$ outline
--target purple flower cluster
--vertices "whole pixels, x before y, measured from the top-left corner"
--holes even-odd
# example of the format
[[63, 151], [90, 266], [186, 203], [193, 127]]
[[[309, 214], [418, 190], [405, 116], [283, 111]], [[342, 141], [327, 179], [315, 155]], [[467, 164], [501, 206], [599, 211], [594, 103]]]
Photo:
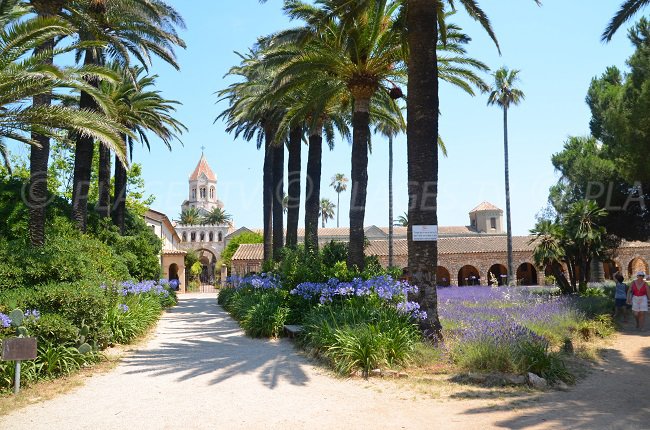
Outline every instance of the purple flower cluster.
[[153, 293], [157, 295], [166, 297], [169, 296], [169, 292], [166, 287], [162, 284], [158, 282], [151, 280], [138, 282], [128, 281], [122, 283], [120, 291], [122, 296], [133, 295], [137, 295], [142, 294]]
[[319, 303], [324, 303], [331, 302], [334, 298], [339, 297], [345, 298], [367, 296], [375, 294], [381, 299], [390, 302], [390, 301], [402, 299], [410, 293], [417, 293], [417, 287], [411, 285], [404, 281], [396, 281], [390, 276], [386, 275], [372, 278], [364, 281], [360, 278], [356, 278], [349, 282], [342, 282], [335, 278], [333, 278], [324, 283], [318, 283], [308, 282], [297, 285], [289, 294], [300, 296], [307, 300], [311, 300], [318, 297]]
[[233, 286], [237, 289], [247, 287], [251, 287], [255, 289], [277, 289], [281, 288], [281, 283], [278, 276], [268, 273], [263, 273], [261, 274], [257, 274], [241, 277], [234, 275], [227, 278], [227, 283]]
[[410, 317], [416, 320], [420, 319], [423, 320], [427, 318], [427, 312], [420, 310], [420, 305], [416, 302], [408, 301], [406, 302], [401, 302], [396, 305], [397, 310], [401, 313], [410, 315]]
[[129, 311], [129, 307], [125, 304], [121, 304], [118, 306], [122, 313], [125, 313]]
[[0, 313], [0, 327], [5, 328], [7, 328], [11, 326], [11, 320], [9, 316], [3, 313]]

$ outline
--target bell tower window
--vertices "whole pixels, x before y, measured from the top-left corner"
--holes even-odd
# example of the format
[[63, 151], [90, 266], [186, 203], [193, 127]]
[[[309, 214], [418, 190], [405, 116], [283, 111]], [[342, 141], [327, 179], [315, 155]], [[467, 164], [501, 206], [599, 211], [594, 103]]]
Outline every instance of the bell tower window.
[[205, 199], [206, 197], [206, 190], [203, 186], [201, 189], [200, 187], [200, 197], [201, 199]]
[[191, 197], [192, 195], [192, 200], [196, 200], [196, 188], [193, 188], [192, 190]]

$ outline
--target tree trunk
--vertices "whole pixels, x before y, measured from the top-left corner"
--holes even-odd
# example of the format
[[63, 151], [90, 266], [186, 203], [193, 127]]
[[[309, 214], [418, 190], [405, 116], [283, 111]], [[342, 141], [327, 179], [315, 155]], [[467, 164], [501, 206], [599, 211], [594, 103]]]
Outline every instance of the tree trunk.
[[438, 316], [436, 283], [437, 241], [413, 241], [412, 231], [413, 225], [437, 225], [438, 133], [438, 116], [439, 110], [437, 56], [436, 48], [438, 36], [437, 29], [437, 0], [409, 0], [407, 15], [408, 40], [410, 51], [408, 63], [407, 132], [408, 186], [409, 190], [408, 233], [408, 247], [409, 269], [412, 280], [419, 288], [417, 300], [422, 310], [427, 313], [427, 318], [420, 321], [420, 328], [424, 336], [431, 339], [440, 339], [442, 328]]
[[102, 219], [110, 216], [110, 190], [111, 168], [111, 154], [110, 149], [103, 144], [100, 143], [99, 147], [98, 182], [98, 196], [97, 211]]
[[340, 208], [340, 191], [337, 191], [337, 215], [336, 213], [337, 219], [337, 228], [341, 227], [340, 226], [339, 220]]
[[320, 193], [322, 150], [322, 127], [309, 135], [309, 144], [307, 170], [305, 212], [305, 248], [307, 252], [314, 254], [318, 253], [318, 218], [320, 207]]
[[511, 222], [510, 199], [509, 174], [508, 136], [507, 115], [507, 109], [505, 106], [503, 110], [504, 142], [504, 165], [505, 183], [506, 205], [506, 222], [507, 244], [508, 279], [508, 284], [511, 285], [515, 281], [514, 277], [513, 264], [512, 237]]
[[281, 253], [284, 243], [284, 210], [283, 206], [284, 188], [284, 145], [281, 144], [273, 147], [273, 212], [272, 216], [273, 242], [273, 259], [278, 262], [281, 258]]
[[[50, 139], [37, 133], [32, 133], [31, 138], [39, 143], [41, 147], [30, 146], [30, 181], [28, 193], [26, 193], [27, 205], [29, 209], [29, 226], [30, 242], [33, 247], [39, 247], [45, 245], [45, 232], [46, 212], [48, 196], [48, 166], [50, 147]], [[50, 106], [52, 102], [51, 92], [50, 92], [33, 97], [33, 107], [46, 106]], [[34, 54], [54, 49], [55, 40], [48, 40], [34, 50]], [[53, 57], [49, 56], [43, 63], [53, 65]]]
[[571, 292], [571, 286], [561, 270], [561, 265], [555, 262], [551, 264], [552, 271], [554, 275], [562, 293], [567, 294]]
[[388, 180], [389, 202], [389, 230], [388, 253], [388, 266], [393, 267], [394, 263], [393, 261], [394, 257], [393, 240], [394, 240], [393, 217], [393, 148], [393, 136], [389, 134], [389, 163]]
[[113, 218], [113, 222], [119, 229], [121, 234], [124, 235], [125, 231], [126, 194], [127, 192], [127, 171], [124, 165], [120, 161], [116, 154], [115, 158], [114, 189]]
[[273, 132], [268, 127], [265, 131], [265, 154], [263, 172], [263, 230], [264, 252], [264, 262], [271, 261], [273, 257], [273, 251], [272, 222], [273, 218], [272, 214], [273, 206], [273, 149], [271, 146], [273, 139]]
[[368, 147], [370, 138], [369, 119], [369, 111], [370, 97], [355, 98], [352, 122], [353, 132], [351, 167], [351, 197], [349, 213], [350, 226], [349, 241], [349, 248], [347, 264], [350, 269], [356, 266], [360, 270], [364, 270], [364, 246], [365, 242], [364, 229], [365, 211], [367, 192], [368, 175], [367, 171], [368, 161]]
[[302, 128], [295, 128], [290, 131], [289, 142], [288, 171], [288, 190], [287, 221], [286, 246], [292, 248], [297, 247], [297, 232], [299, 221], [300, 206], [301, 164], [301, 160]]
[[[72, 219], [76, 224], [80, 231], [85, 232], [87, 227], [88, 203], [88, 195], [92, 170], [92, 163], [94, 148], [94, 138], [86, 136], [78, 136], [76, 140], [73, 180], [72, 209]], [[87, 93], [82, 91], [80, 97], [80, 109], [85, 109], [95, 111], [100, 110], [93, 98]], [[98, 53], [93, 51], [93, 49], [87, 49], [85, 53], [84, 65], [97, 64], [102, 64]], [[100, 86], [97, 78], [93, 77], [88, 77], [87, 82], [96, 88]]]

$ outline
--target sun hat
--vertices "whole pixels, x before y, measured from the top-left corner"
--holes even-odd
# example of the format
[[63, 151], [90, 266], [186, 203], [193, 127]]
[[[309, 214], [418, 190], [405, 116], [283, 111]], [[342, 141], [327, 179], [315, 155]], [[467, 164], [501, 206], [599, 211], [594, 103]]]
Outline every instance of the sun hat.
[[641, 276], [645, 277], [646, 276], [644, 271], [641, 271], [637, 272], [636, 276], [638, 277]]

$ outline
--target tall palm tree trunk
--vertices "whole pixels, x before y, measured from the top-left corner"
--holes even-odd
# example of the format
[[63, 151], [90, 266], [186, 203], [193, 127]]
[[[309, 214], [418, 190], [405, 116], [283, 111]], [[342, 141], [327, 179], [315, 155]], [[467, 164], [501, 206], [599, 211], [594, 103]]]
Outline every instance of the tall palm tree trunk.
[[[26, 197], [29, 210], [29, 228], [30, 242], [33, 247], [39, 247], [45, 245], [45, 232], [46, 210], [48, 195], [48, 165], [50, 149], [50, 139], [37, 133], [32, 133], [31, 137], [40, 144], [40, 147], [30, 145], [30, 178], [29, 191]], [[50, 92], [33, 97], [33, 107], [46, 106], [50, 106], [52, 102], [51, 92]], [[52, 51], [56, 42], [52, 39], [45, 42], [34, 51], [34, 54], [38, 54], [44, 51]], [[44, 62], [49, 65], [53, 65], [53, 56], [50, 55]], [[38, 14], [41, 16], [51, 16], [48, 14]]]
[[367, 169], [368, 163], [368, 145], [370, 137], [369, 118], [369, 111], [370, 97], [357, 97], [355, 99], [355, 105], [352, 122], [353, 128], [353, 136], [351, 166], [351, 199], [349, 212], [350, 222], [349, 245], [348, 259], [347, 263], [349, 268], [356, 267], [360, 270], [364, 270], [364, 224], [368, 177]]
[[388, 180], [389, 202], [389, 231], [388, 254], [388, 266], [393, 267], [394, 252], [393, 245], [394, 236], [393, 221], [393, 136], [389, 134], [388, 138], [389, 148], [389, 163]]
[[503, 107], [504, 135], [504, 161], [506, 206], [506, 219], [507, 241], [508, 276], [508, 281], [509, 285], [516, 281], [513, 269], [512, 238], [511, 223], [510, 200], [509, 173], [508, 139], [507, 114], [507, 107]]
[[126, 167], [122, 164], [116, 154], [115, 157], [114, 189], [113, 213], [112, 214], [113, 222], [119, 229], [121, 234], [124, 235], [125, 231], [126, 194], [127, 192], [127, 172]]
[[336, 213], [337, 219], [337, 228], [341, 227], [340, 226], [339, 220], [340, 208], [340, 191], [337, 191], [337, 215]]
[[284, 145], [276, 145], [273, 149], [273, 164], [272, 168], [273, 182], [273, 200], [272, 219], [273, 241], [273, 259], [278, 262], [281, 257], [281, 252], [284, 242], [284, 210], [283, 206], [284, 188]]
[[305, 213], [305, 248], [307, 252], [314, 254], [318, 252], [318, 219], [320, 208], [320, 189], [322, 161], [322, 128], [319, 128], [316, 132], [312, 132], [309, 138], [309, 148], [308, 153], [306, 190]]
[[412, 280], [419, 288], [417, 300], [422, 310], [427, 313], [427, 318], [420, 321], [420, 328], [426, 338], [437, 339], [441, 337], [441, 326], [438, 315], [436, 283], [437, 241], [413, 241], [412, 229], [414, 225], [437, 225], [438, 133], [438, 114], [439, 110], [437, 56], [436, 47], [438, 38], [437, 19], [437, 0], [409, 0], [407, 14], [408, 41], [410, 49], [408, 64], [407, 133], [409, 209], [408, 240], [408, 249], [409, 269]]
[[273, 136], [273, 132], [269, 127], [265, 127], [265, 154], [263, 170], [263, 231], [264, 253], [264, 262], [271, 261], [273, 257], [273, 238], [272, 234], [273, 208], [273, 151], [272, 146]]
[[110, 216], [110, 189], [111, 167], [111, 156], [110, 149], [101, 143], [99, 146], [98, 175], [98, 198], [97, 211], [102, 218], [106, 218]]
[[[73, 179], [72, 212], [72, 219], [76, 224], [80, 231], [85, 232], [87, 227], [88, 203], [88, 195], [91, 177], [94, 146], [94, 139], [86, 136], [78, 136], [75, 148], [75, 157]], [[80, 97], [80, 109], [84, 109], [98, 111], [98, 107], [94, 99], [87, 93], [82, 91]], [[85, 53], [84, 65], [97, 64], [101, 64], [100, 55], [97, 50], [87, 49]], [[99, 80], [92, 76], [87, 78], [87, 82], [91, 85], [97, 88], [99, 87]]]
[[301, 152], [302, 128], [295, 128], [290, 131], [289, 140], [288, 169], [288, 190], [287, 221], [286, 246], [292, 248], [297, 247], [297, 232], [299, 221], [300, 206], [301, 164]]

